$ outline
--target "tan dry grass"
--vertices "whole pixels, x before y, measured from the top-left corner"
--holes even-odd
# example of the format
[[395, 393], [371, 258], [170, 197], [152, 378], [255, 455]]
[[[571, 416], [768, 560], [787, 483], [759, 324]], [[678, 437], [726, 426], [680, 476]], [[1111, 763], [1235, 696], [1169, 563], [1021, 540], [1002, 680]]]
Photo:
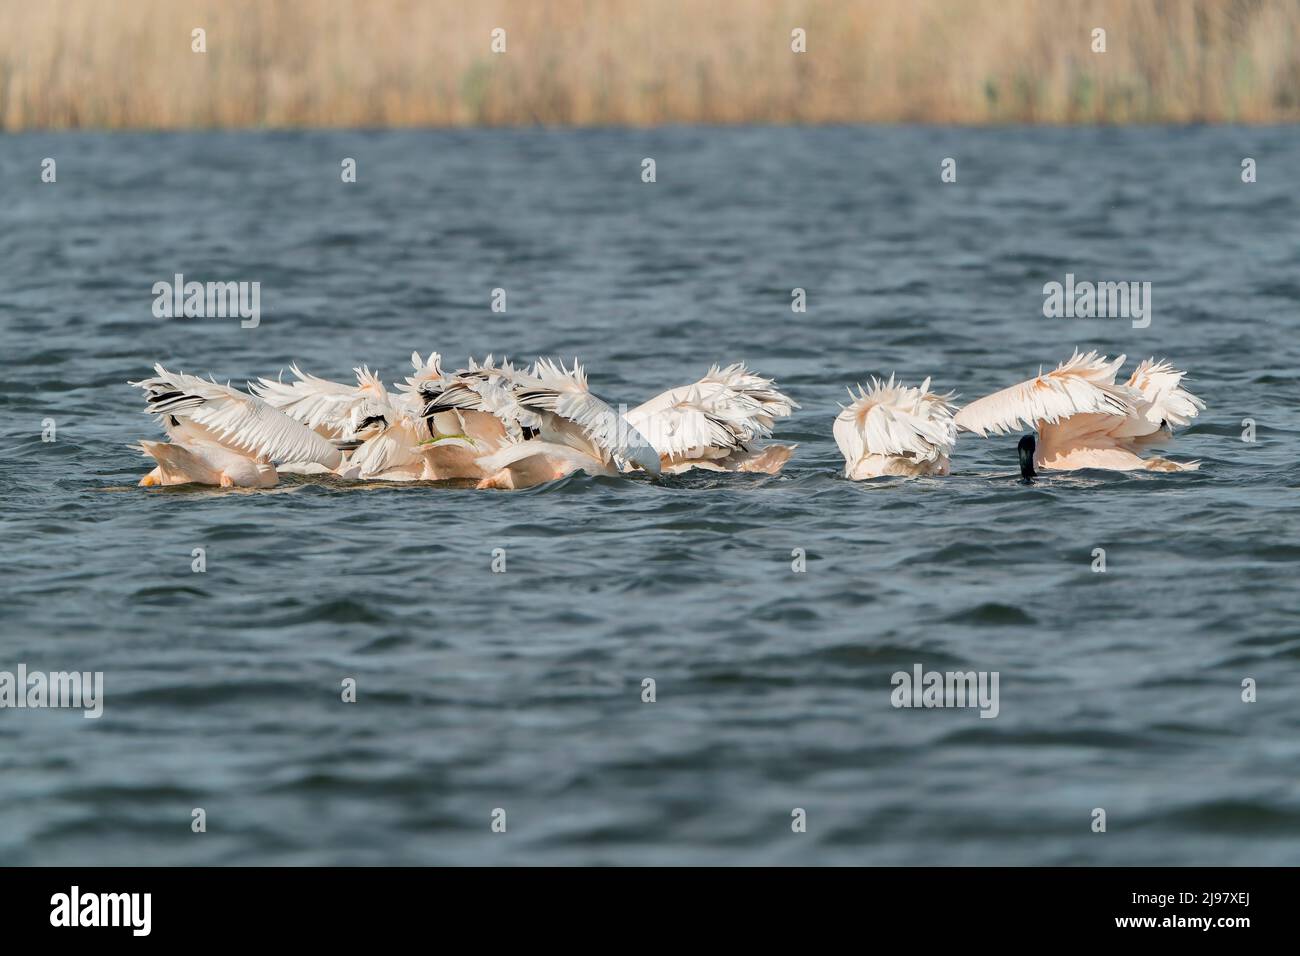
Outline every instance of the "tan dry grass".
[[[0, 0], [0, 128], [338, 127], [551, 124], [946, 122], [1279, 122], [1300, 119], [1300, 0], [261, 0]], [[490, 53], [489, 32], [500, 25], [508, 32], [508, 53]], [[1089, 34], [1097, 25], [1107, 30], [1108, 53], [1092, 54]], [[194, 26], [207, 29], [207, 54], [192, 53], [189, 40]], [[808, 53], [790, 52], [790, 30], [808, 30]]]

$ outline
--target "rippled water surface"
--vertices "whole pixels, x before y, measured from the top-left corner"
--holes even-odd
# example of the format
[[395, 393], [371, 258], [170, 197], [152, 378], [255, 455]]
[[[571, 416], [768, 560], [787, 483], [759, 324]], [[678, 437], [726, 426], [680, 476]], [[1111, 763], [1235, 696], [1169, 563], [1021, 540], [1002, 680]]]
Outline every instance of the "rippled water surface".
[[[98, 722], [67, 711], [0, 710], [0, 863], [470, 863], [1155, 864], [1300, 862], [1300, 661], [1297, 415], [1300, 133], [1293, 129], [963, 130], [885, 128], [604, 131], [76, 134], [0, 136], [0, 314], [4, 340], [0, 669], [104, 671], [107, 702]], [[517, 495], [435, 486], [367, 487], [292, 478], [270, 492], [135, 488], [148, 466], [128, 444], [156, 433], [132, 387], [154, 361], [239, 382], [295, 362], [335, 379], [364, 361], [398, 381], [414, 348], [460, 364], [468, 354], [581, 356], [599, 395], [629, 405], [700, 376], [711, 362], [742, 359], [777, 379], [803, 406], [778, 434], [800, 446], [780, 477], [573, 478]], [[845, 384], [890, 371], [974, 398], [1066, 357], [1074, 345], [1175, 360], [1209, 408], [1170, 451], [1204, 463], [1195, 475], [1076, 473], [1025, 487], [1015, 481], [1015, 437], [960, 440], [948, 480], [845, 482], [830, 426]], [[1065, 278], [1151, 281], [1152, 325], [1042, 317], [1042, 284]], [[891, 673], [923, 667], [1000, 673], [1000, 715], [890, 707]], [[173, 277], [262, 282], [262, 323], [152, 317], [152, 284]], [[942, 158], [958, 160], [958, 183], [939, 183]], [[1243, 156], [1257, 159], [1259, 182], [1239, 181]], [[39, 183], [42, 158], [57, 159], [57, 183]], [[342, 158], [357, 159], [358, 183], [340, 182]], [[507, 313], [489, 311], [491, 289], [507, 290]], [[641, 183], [642, 158], [657, 160], [657, 183]], [[791, 313], [793, 288], [807, 289], [808, 312]], [[791, 832], [792, 808], [807, 810], [807, 833]], [[194, 807], [207, 810], [207, 833], [190, 832]], [[339, 700], [345, 677], [358, 681], [357, 703]], [[1094, 807], [1107, 810], [1107, 833], [1091, 832]], [[1258, 702], [1242, 703], [1243, 679], [1258, 681]], [[507, 833], [490, 832], [494, 808], [507, 811]], [[505, 548], [507, 573], [491, 573], [494, 548]], [[197, 547], [207, 549], [207, 573], [190, 571]], [[643, 679], [656, 680], [657, 702], [641, 702]], [[1091, 571], [1096, 547], [1107, 550], [1107, 573]], [[56, 421], [57, 441], [40, 441], [43, 419]], [[1258, 442], [1241, 441], [1245, 418], [1257, 422]]]

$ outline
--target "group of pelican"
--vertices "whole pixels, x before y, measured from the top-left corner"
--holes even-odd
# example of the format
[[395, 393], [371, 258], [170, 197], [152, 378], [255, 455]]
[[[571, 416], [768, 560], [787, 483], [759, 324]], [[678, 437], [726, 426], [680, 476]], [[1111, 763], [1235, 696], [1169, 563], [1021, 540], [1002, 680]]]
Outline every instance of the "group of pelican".
[[1076, 353], [1052, 370], [957, 408], [952, 394], [932, 393], [929, 378], [918, 388], [874, 380], [870, 389], [861, 389], [835, 419], [834, 436], [846, 460], [846, 478], [863, 479], [881, 476], [947, 475], [959, 430], [982, 436], [1005, 434], [1021, 426], [1038, 432], [1022, 436], [1017, 449], [1022, 479], [1032, 481], [1038, 469], [1064, 471], [1083, 469], [1173, 471], [1193, 471], [1200, 465], [1195, 461], [1181, 463], [1160, 457], [1143, 458], [1138, 452], [1173, 435], [1174, 428], [1185, 426], [1206, 407], [1201, 400], [1181, 387], [1185, 374], [1165, 361], [1142, 360], [1122, 385], [1116, 378], [1127, 356], [1111, 360], [1094, 352]]
[[[369, 367], [356, 368], [354, 384], [323, 379], [291, 366], [291, 379], [260, 379], [243, 390], [155, 365], [155, 376], [132, 384], [146, 392], [146, 413], [156, 417], [169, 441], [141, 441], [138, 448], [157, 464], [140, 482], [143, 486], [195, 484], [260, 488], [275, 486], [281, 474], [332, 474], [344, 479], [394, 481], [469, 479], [482, 489], [521, 489], [580, 472], [597, 475], [681, 473], [692, 469], [777, 474], [796, 446], [766, 443], [779, 420], [800, 406], [742, 363], [712, 367], [701, 380], [667, 390], [629, 411], [617, 410], [590, 392], [584, 367], [541, 359], [526, 367], [490, 358], [447, 373], [437, 352], [426, 357], [413, 353], [411, 374], [390, 390]], [[1018, 451], [1023, 479], [1033, 480], [1037, 469], [1194, 470], [1198, 464], [1142, 457], [1137, 452], [1195, 417], [1205, 404], [1180, 386], [1184, 374], [1163, 361], [1142, 361], [1123, 385], [1115, 380], [1125, 359], [1077, 353], [1056, 368], [957, 409], [953, 394], [936, 394], [927, 379], [918, 387], [876, 379], [856, 392], [835, 418], [833, 433], [850, 479], [948, 474], [958, 431], [1002, 435], [1022, 424], [1039, 434], [1022, 437]]]

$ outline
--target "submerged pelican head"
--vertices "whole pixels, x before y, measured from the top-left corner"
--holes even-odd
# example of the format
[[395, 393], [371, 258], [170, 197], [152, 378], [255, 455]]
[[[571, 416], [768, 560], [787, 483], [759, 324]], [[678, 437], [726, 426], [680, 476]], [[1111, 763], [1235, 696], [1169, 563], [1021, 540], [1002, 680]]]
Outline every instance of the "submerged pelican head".
[[1026, 483], [1031, 483], [1036, 475], [1033, 461], [1036, 444], [1033, 435], [1026, 435], [1018, 442], [1018, 454], [1022, 479]]

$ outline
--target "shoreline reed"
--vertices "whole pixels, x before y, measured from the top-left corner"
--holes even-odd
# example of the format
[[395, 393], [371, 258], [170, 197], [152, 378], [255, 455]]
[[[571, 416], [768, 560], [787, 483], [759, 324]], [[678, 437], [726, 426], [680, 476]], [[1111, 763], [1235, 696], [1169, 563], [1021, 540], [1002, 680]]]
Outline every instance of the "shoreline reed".
[[[1300, 0], [637, 0], [42, 0], [0, 0], [0, 130], [403, 127], [927, 123], [962, 124], [1288, 123], [1300, 120]], [[791, 30], [806, 30], [807, 53], [791, 52]], [[505, 29], [506, 52], [491, 51], [493, 29]], [[193, 29], [205, 30], [206, 53], [192, 51]], [[1106, 52], [1092, 51], [1095, 28], [1106, 30]]]

